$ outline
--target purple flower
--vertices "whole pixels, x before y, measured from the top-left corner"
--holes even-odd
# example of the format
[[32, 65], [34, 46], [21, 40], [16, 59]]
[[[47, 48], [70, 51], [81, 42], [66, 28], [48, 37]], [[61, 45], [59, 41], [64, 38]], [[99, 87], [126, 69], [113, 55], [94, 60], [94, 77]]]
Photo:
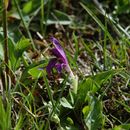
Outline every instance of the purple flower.
[[51, 59], [48, 64], [46, 68], [48, 74], [51, 75], [52, 73], [52, 69], [55, 68], [57, 68], [55, 69], [59, 72], [57, 73], [61, 73], [62, 69], [64, 69], [68, 72], [69, 72], [70, 75], [74, 75], [73, 74], [68, 63], [68, 61], [65, 53], [59, 42], [56, 38], [52, 37], [51, 36], [51, 40], [54, 46], [55, 47], [51, 50], [53, 55], [56, 57], [52, 59]]
[[55, 57], [50, 60], [46, 68], [46, 70], [49, 76], [50, 75], [52, 74], [52, 69], [55, 68], [59, 74], [60, 72], [61, 74], [61, 72], [64, 68], [69, 74], [71, 82], [71, 86], [72, 90], [75, 94], [77, 94], [78, 80], [77, 74], [75, 77], [70, 67], [65, 53], [59, 42], [56, 38], [52, 37], [51, 36], [51, 40], [54, 46], [55, 47], [51, 50], [52, 52], [52, 53]]

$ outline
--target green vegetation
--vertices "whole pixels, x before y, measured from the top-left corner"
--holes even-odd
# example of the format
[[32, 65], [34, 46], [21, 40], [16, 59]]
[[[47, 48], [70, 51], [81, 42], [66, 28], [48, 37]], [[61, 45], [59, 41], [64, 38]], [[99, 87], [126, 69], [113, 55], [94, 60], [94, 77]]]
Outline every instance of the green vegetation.
[[[82, 130], [130, 130], [130, 124], [130, 58], [130, 0], [115, 0], [111, 1], [107, 0], [38, 0], [1, 0], [0, 3], [0, 130]], [[53, 44], [49, 37], [53, 37], [57, 38], [62, 47], [56, 46], [56, 40]], [[53, 60], [54, 65], [50, 66], [51, 70], [51, 75], [47, 71], [47, 67], [51, 60]], [[57, 50], [54, 54], [54, 45]], [[64, 49], [65, 54], [62, 53]], [[55, 58], [57, 63], [54, 62]], [[73, 91], [74, 86], [75, 90]]]

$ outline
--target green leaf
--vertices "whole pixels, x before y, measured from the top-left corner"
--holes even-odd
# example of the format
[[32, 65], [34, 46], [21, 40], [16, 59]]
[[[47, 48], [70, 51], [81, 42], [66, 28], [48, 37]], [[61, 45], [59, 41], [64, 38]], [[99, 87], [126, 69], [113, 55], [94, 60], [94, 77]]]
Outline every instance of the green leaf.
[[[22, 10], [25, 14], [29, 15], [30, 14], [34, 15], [32, 16], [36, 15], [36, 14], [40, 9], [41, 4], [41, 0], [37, 1], [38, 0], [30, 0], [26, 1], [24, 5]], [[47, 2], [50, 0], [44, 0], [44, 5], [48, 3]], [[35, 4], [34, 5], [34, 3], [35, 3]]]
[[42, 63], [41, 65], [34, 67], [30, 69], [29, 70], [28, 72], [32, 77], [37, 79], [38, 78], [42, 76], [43, 76], [43, 71], [39, 69], [43, 67]]
[[19, 117], [18, 121], [14, 129], [15, 130], [20, 130], [22, 128], [24, 117], [23, 119], [22, 113]]
[[13, 69], [14, 70], [16, 66], [16, 60], [17, 62], [15, 55], [15, 44], [12, 39], [9, 38], [8, 40], [9, 54], [9, 62], [12, 70]]
[[17, 59], [21, 57], [23, 53], [27, 48], [27, 46], [28, 48], [30, 44], [31, 44], [29, 39], [23, 38], [16, 44], [15, 49], [15, 54]]
[[90, 96], [90, 98], [88, 102], [90, 104], [88, 105], [89, 107], [89, 112], [88, 112], [88, 108], [87, 109], [87, 110], [83, 110], [84, 118], [85, 123], [89, 130], [96, 130], [101, 129], [103, 122], [102, 106], [102, 102], [100, 100], [93, 96]]
[[0, 59], [4, 60], [4, 52], [2, 44], [0, 42]]
[[116, 126], [111, 130], [130, 130], [130, 124], [121, 124], [123, 125]]
[[55, 122], [57, 124], [61, 123], [60, 122], [60, 120], [57, 114], [53, 114], [51, 117], [51, 121]]
[[63, 97], [60, 101], [61, 105], [66, 108], [73, 109], [72, 105], [68, 102], [66, 98]]
[[[5, 105], [5, 101], [4, 103], [1, 96], [0, 97], [0, 129], [3, 130], [9, 130], [11, 127], [11, 103], [7, 100]], [[6, 105], [6, 110], [4, 106]]]
[[[15, 44], [11, 37], [8, 37], [8, 47], [9, 49], [8, 50], [10, 51], [8, 53], [9, 53], [9, 66], [11, 66], [12, 70], [16, 64], [16, 57], [15, 57]], [[0, 32], [0, 41], [2, 41], [0, 45], [1, 50], [0, 50], [1, 52], [0, 52], [0, 57], [1, 57], [1, 59], [4, 59], [4, 37], [3, 37], [3, 33]], [[3, 48], [3, 49], [2, 49]], [[3, 50], [3, 51], [2, 51]]]
[[66, 119], [68, 124], [73, 125], [74, 125], [74, 124], [73, 120], [69, 117], [66, 118], [68, 119]]
[[91, 91], [92, 92], [96, 92], [98, 89], [98, 87], [95, 83], [91, 78], [88, 78], [84, 80], [80, 83], [78, 93], [77, 95], [79, 100], [84, 103], [86, 99], [87, 95], [88, 97], [88, 92]]
[[23, 53], [27, 48], [30, 44], [29, 40], [24, 38], [23, 38], [16, 44], [12, 41], [14, 40], [9, 39], [8, 42], [9, 40], [8, 44], [9, 42], [9, 56], [11, 67], [14, 71], [19, 65], [20, 63], [20, 58], [21, 58]]
[[105, 82], [112, 76], [121, 70], [109, 70], [107, 71], [102, 72], [98, 74], [96, 74], [96, 75], [91, 77], [93, 80], [94, 81], [100, 85]]
[[90, 110], [90, 107], [89, 106], [85, 106], [82, 110], [82, 111], [85, 117], [86, 116], [87, 116]]
[[[42, 60], [36, 63], [37, 62], [35, 62], [26, 67], [22, 74], [20, 81], [27, 85], [27, 84], [31, 84], [29, 83], [32, 81], [27, 79], [30, 77], [31, 74], [34, 79], [37, 79], [40, 73], [41, 72], [43, 71], [38, 68], [43, 68], [44, 69], [46, 65], [46, 64], [45, 60]], [[36, 69], [36, 73], [35, 71]], [[33, 72], [34, 70], [34, 74]]]
[[33, 4], [32, 1], [28, 1], [30, 2], [26, 2], [25, 6], [24, 4], [23, 12], [25, 13], [29, 13], [32, 9]]
[[83, 103], [84, 103], [87, 97], [88, 93], [89, 92], [90, 92], [94, 93], [98, 91], [103, 83], [104, 83], [114, 75], [121, 71], [121, 69], [117, 69], [119, 70], [112, 70], [101, 72], [93, 76], [91, 76], [87, 78], [81, 82], [80, 81], [77, 97], [78, 95], [78, 100], [79, 100]]

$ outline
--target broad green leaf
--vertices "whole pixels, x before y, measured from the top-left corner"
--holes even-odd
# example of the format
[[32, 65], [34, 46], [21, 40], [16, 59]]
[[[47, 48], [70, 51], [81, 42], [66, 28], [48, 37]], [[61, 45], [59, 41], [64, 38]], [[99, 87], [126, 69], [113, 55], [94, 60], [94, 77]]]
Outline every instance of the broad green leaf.
[[74, 124], [73, 120], [69, 117], [67, 117], [67, 123], [71, 125], [75, 125]]
[[[9, 52], [8, 51], [9, 55], [9, 66], [10, 66], [12, 70], [15, 70], [19, 65], [20, 60], [19, 62], [19, 60], [21, 57], [23, 53], [27, 48], [30, 44], [30, 41], [28, 39], [24, 38], [22, 38], [19, 42], [15, 44], [15, 43], [11, 37], [9, 35], [8, 40], [8, 46], [9, 50], [8, 48]], [[3, 41], [4, 41], [3, 35], [4, 34], [0, 33], [0, 41], [2, 41], [0, 44], [0, 50], [1, 48], [0, 54], [0, 58], [4, 59], [2, 58], [3, 56], [4, 55], [2, 50], [3, 50], [2, 48], [4, 47], [4, 43]]]
[[111, 130], [130, 130], [130, 124], [121, 124], [123, 125], [116, 126]]
[[85, 106], [82, 110], [82, 111], [85, 117], [86, 116], [87, 116], [90, 110], [90, 107], [89, 106]]
[[61, 123], [60, 122], [60, 120], [57, 114], [53, 114], [51, 117], [51, 121], [55, 122], [57, 124]]
[[15, 49], [15, 55], [17, 59], [21, 57], [23, 53], [31, 43], [30, 43], [29, 39], [23, 38], [16, 44]]
[[100, 100], [93, 96], [90, 96], [90, 98], [88, 102], [88, 106], [90, 107], [89, 109], [89, 113], [88, 111], [88, 107], [87, 110], [83, 110], [84, 118], [85, 123], [88, 128], [88, 130], [96, 130], [101, 129], [103, 122], [102, 106], [102, 102]]
[[[38, 0], [29, 0], [27, 1], [26, 1], [24, 5], [22, 10], [25, 14], [29, 14], [36, 15], [36, 14], [40, 9], [41, 4], [41, 0], [37, 1]], [[47, 5], [47, 2], [50, 0], [44, 0], [44, 4], [43, 7], [46, 3]], [[34, 3], [35, 3], [35, 4], [34, 5]]]
[[[36, 78], [37, 79], [41, 71], [42, 73], [42, 70], [39, 70], [43, 68], [44, 69], [46, 65], [44, 60], [42, 60], [36, 63], [33, 63], [26, 67], [22, 74], [20, 81], [26, 83], [24, 84], [28, 84], [32, 81], [31, 80], [28, 80], [28, 76], [29, 78], [31, 74], [34, 79]], [[36, 69], [36, 73], [35, 71]]]
[[94, 76], [91, 77], [93, 80], [94, 81], [100, 85], [106, 81], [112, 76], [121, 70], [109, 70], [107, 71], [106, 71], [99, 73]]
[[25, 6], [24, 4], [23, 12], [25, 13], [29, 13], [32, 9], [33, 4], [32, 1], [28, 1], [30, 2], [26, 2]]
[[29, 40], [24, 38], [23, 38], [16, 44], [14, 44], [13, 41], [9, 40], [9, 52], [10, 60], [11, 68], [14, 70], [19, 66], [20, 62], [20, 58], [21, 58], [23, 53], [27, 48], [30, 44]]
[[79, 100], [83, 102], [84, 103], [88, 94], [88, 92], [92, 91], [90, 92], [96, 92], [98, 89], [98, 87], [95, 83], [91, 78], [88, 78], [84, 80], [80, 83], [78, 93], [77, 95]]
[[64, 98], [61, 98], [60, 102], [62, 106], [66, 108], [73, 109], [72, 105], [68, 102], [66, 98], [62, 97]]
[[37, 79], [38, 78], [42, 76], [43, 76], [43, 71], [39, 69], [43, 67], [43, 65], [39, 65], [39, 66], [34, 67], [30, 69], [29, 70], [28, 72], [32, 77]]

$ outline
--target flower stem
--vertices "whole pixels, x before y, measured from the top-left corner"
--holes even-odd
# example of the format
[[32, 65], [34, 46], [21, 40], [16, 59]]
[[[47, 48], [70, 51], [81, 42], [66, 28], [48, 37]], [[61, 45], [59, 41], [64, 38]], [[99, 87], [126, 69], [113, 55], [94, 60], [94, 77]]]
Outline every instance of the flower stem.
[[3, 26], [4, 40], [4, 61], [6, 65], [6, 74], [9, 75], [8, 61], [8, 42], [7, 29], [7, 1], [3, 0], [3, 19], [2, 17], [3, 21]]

